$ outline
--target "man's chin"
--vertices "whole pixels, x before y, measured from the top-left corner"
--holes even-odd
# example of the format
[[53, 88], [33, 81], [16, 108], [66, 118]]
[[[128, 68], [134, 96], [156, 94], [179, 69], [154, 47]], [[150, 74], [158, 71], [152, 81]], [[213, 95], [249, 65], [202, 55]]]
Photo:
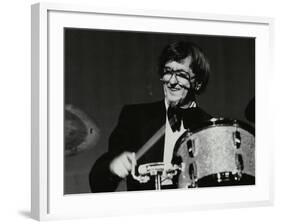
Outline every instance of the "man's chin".
[[188, 98], [183, 99], [181, 98], [175, 98], [177, 99], [173, 98], [171, 98], [167, 100], [169, 105], [172, 106], [177, 106], [181, 107], [187, 105], [190, 101], [189, 102]]
[[181, 99], [168, 99], [168, 101], [169, 105], [173, 106], [177, 106], [180, 102]]

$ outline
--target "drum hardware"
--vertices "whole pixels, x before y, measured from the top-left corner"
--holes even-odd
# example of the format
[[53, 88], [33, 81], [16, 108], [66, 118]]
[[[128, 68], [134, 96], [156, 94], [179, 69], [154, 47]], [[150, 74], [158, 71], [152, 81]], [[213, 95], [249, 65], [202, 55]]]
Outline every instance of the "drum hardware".
[[241, 176], [237, 173], [225, 172], [221, 172], [216, 174], [216, 178], [218, 183], [229, 181], [231, 181], [233, 179], [237, 181], [241, 179]]
[[155, 190], [161, 190], [161, 174], [158, 174], [158, 172], [155, 176]]
[[179, 165], [165, 164], [162, 162], [156, 162], [152, 163], [142, 164], [138, 167], [138, 174], [140, 175], [136, 175], [135, 168], [135, 164], [133, 164], [133, 168], [132, 169], [131, 174], [133, 178], [134, 179], [141, 183], [146, 183], [152, 179], [150, 178], [154, 178], [155, 185], [155, 189], [157, 190], [161, 190], [161, 186], [163, 181], [167, 180], [172, 180], [174, 176], [178, 174], [178, 171], [182, 169]]
[[[201, 178], [201, 180], [200, 181], [206, 178], [208, 178], [212, 180], [217, 182], [219, 184], [224, 182], [237, 181], [238, 181], [243, 177], [238, 174], [240, 173], [235, 172], [231, 173], [233, 172], [218, 172], [220, 173], [212, 174], [211, 175]], [[198, 184], [198, 181], [197, 182]]]
[[[227, 173], [219, 173], [215, 174], [217, 175], [217, 180], [219, 183], [222, 182], [222, 176], [226, 176], [224, 177], [228, 179], [229, 177], [229, 172], [225, 172]], [[225, 174], [227, 175], [222, 175]]]
[[208, 121], [210, 121], [211, 126], [215, 126], [217, 121], [221, 119], [222, 118], [212, 118]]
[[236, 132], [235, 130], [233, 134], [233, 138], [234, 146], [237, 148], [235, 149], [239, 149], [241, 144], [241, 136], [240, 132], [236, 130]]
[[190, 140], [192, 139], [189, 140], [186, 142], [189, 155], [189, 156], [193, 158], [195, 154], [195, 144], [194, 140]]
[[237, 148], [235, 149], [239, 149], [241, 144], [241, 135], [239, 131], [238, 130], [238, 126], [239, 126], [236, 119], [235, 121], [234, 119], [233, 124], [234, 129], [235, 127], [235, 131], [233, 133], [233, 138], [234, 146]]
[[237, 168], [236, 177], [235, 175], [235, 180], [239, 180], [238, 181], [242, 178], [244, 167], [243, 156], [240, 154], [236, 153], [235, 156], [235, 161]]
[[197, 171], [197, 167], [195, 162], [194, 162], [190, 164], [189, 169], [189, 174], [191, 182], [189, 186], [187, 187], [190, 188], [196, 188], [198, 186]]

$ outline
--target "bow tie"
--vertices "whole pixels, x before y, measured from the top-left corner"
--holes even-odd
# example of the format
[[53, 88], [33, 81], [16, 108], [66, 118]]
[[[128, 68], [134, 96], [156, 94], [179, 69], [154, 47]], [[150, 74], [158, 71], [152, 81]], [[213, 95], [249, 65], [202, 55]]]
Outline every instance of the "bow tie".
[[211, 116], [207, 114], [198, 108], [197, 107], [184, 109], [177, 107], [171, 107], [171, 105], [168, 109], [167, 113], [169, 122], [173, 132], [178, 131], [180, 131], [181, 123], [182, 122], [185, 129], [191, 128], [211, 118]]
[[183, 118], [184, 109], [182, 109], [178, 107], [173, 107], [169, 106], [167, 113], [168, 118], [171, 128], [173, 132], [178, 131], [180, 131], [181, 123], [181, 122]]

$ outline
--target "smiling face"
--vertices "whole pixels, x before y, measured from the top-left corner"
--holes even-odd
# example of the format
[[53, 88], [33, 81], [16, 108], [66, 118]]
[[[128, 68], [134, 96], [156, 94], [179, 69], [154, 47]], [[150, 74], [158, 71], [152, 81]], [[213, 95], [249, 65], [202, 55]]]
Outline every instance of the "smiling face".
[[192, 60], [193, 59], [189, 56], [179, 62], [173, 61], [171, 61], [167, 62], [164, 67], [164, 73], [162, 77], [164, 92], [165, 97], [169, 105], [171, 104], [173, 105], [177, 105], [182, 107], [189, 104], [191, 99], [190, 99], [192, 88], [194, 88], [195, 75], [190, 67]]

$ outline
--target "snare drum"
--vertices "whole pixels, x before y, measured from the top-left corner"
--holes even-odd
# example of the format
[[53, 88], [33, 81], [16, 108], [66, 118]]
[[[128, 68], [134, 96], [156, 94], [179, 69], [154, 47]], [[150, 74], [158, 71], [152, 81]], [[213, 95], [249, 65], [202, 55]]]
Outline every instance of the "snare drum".
[[212, 119], [196, 127], [194, 127], [186, 131], [177, 141], [174, 149], [173, 164], [177, 164], [182, 168], [176, 180], [178, 188], [206, 187], [209, 186], [248, 185], [255, 184], [255, 145], [254, 128], [241, 121], [220, 118]]

